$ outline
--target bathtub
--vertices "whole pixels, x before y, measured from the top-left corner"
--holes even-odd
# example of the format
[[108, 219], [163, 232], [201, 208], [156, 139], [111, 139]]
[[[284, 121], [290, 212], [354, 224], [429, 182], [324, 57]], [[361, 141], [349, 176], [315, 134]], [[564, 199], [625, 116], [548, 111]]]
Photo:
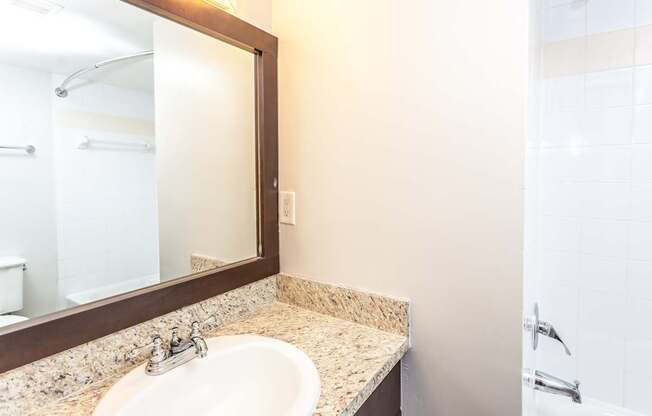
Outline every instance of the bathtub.
[[159, 275], [152, 275], [120, 282], [115, 284], [75, 293], [69, 294], [65, 297], [66, 302], [68, 307], [71, 307], [103, 299], [153, 285], [160, 283]]
[[643, 414], [602, 402], [589, 398], [583, 399], [583, 404], [579, 405], [574, 403], [569, 399], [552, 395], [538, 394], [537, 401], [537, 414], [532, 416], [648, 416]]

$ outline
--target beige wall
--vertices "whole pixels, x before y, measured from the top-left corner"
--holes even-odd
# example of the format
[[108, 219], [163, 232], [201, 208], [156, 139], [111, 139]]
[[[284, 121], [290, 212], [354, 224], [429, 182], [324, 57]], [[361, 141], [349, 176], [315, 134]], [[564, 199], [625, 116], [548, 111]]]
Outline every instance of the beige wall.
[[272, 10], [273, 0], [235, 0], [234, 2], [236, 6], [238, 17], [265, 31], [270, 32], [272, 31]]
[[255, 105], [254, 58], [252, 54], [194, 31], [165, 20], [155, 22], [154, 38], [155, 48], [155, 94], [158, 194], [160, 237], [161, 280], [189, 274], [191, 254], [200, 254], [229, 262], [255, 257], [257, 253], [257, 228], [255, 158]]
[[281, 226], [282, 272], [409, 298], [413, 303], [413, 348], [406, 361], [403, 402], [406, 416], [520, 415], [521, 319], [522, 293], [522, 198], [528, 65], [528, 2], [513, 0], [497, 2], [446, 0], [407, 0], [402, 2], [274, 0], [273, 31], [280, 39], [280, 99], [281, 189], [297, 191], [297, 226]]

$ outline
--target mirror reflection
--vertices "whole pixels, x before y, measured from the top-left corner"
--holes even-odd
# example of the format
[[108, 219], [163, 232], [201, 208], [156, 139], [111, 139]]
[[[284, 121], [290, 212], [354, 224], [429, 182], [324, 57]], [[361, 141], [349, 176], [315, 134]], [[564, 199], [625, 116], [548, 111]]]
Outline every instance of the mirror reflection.
[[38, 0], [0, 0], [0, 168], [0, 326], [211, 269], [257, 256], [256, 136], [254, 55], [250, 53], [117, 0]]

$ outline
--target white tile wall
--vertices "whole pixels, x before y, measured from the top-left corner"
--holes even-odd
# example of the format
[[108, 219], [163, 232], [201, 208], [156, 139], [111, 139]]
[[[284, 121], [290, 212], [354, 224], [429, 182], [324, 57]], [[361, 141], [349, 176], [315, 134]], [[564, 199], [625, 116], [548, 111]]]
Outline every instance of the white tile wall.
[[585, 35], [586, 31], [586, 7], [583, 1], [564, 4], [557, 7], [550, 8], [544, 11], [544, 41], [551, 42], [575, 38]]
[[[633, 221], [652, 221], [652, 184], [632, 184], [632, 206], [631, 217]], [[651, 281], [652, 279], [652, 273], [651, 275]]]
[[632, 101], [633, 87], [633, 82], [632, 69], [622, 69], [600, 72], [589, 73], [585, 76], [586, 98], [586, 104], [588, 108], [599, 108], [631, 105]]
[[[528, 175], [527, 189], [537, 189], [537, 203], [529, 203], [526, 214], [530, 223], [540, 223], [539, 242], [529, 244], [540, 247], [538, 268], [532, 271], [532, 278], [539, 278], [541, 318], [554, 322], [572, 346], [574, 357], [569, 360], [555, 344], [542, 346], [537, 359], [541, 369], [568, 379], [580, 378], [584, 395], [647, 414], [652, 414], [652, 333], [648, 328], [652, 315], [652, 65], [652, 25], [652, 4], [652, 0], [590, 0], [582, 1], [544, 0], [544, 68], [548, 59], [550, 70], [544, 71], [541, 134], [535, 154], [537, 174]], [[567, 64], [558, 60], [569, 59], [571, 49], [574, 55]]]
[[636, 0], [636, 25], [648, 25], [652, 24], [652, 0]]
[[627, 272], [627, 261], [622, 258], [615, 258], [598, 256], [585, 254], [580, 257], [581, 267], [580, 274], [581, 286], [586, 289], [616, 294], [618, 293], [624, 295]]
[[[76, 147], [85, 136], [102, 140], [136, 140], [154, 142], [154, 137], [122, 133], [119, 123], [110, 131], [88, 128], [55, 125], [58, 245], [59, 277], [59, 302], [63, 305], [68, 294], [119, 283], [123, 281], [159, 274], [158, 237], [158, 212], [156, 201], [155, 153], [150, 152], [98, 149], [80, 150]], [[124, 122], [135, 121], [153, 123], [154, 102], [152, 94], [96, 83], [87, 86], [63, 100], [53, 96], [54, 112], [77, 111], [108, 116], [112, 120], [122, 116]], [[54, 77], [53, 85], [60, 83], [59, 77]]]
[[631, 137], [633, 125], [633, 112], [631, 106], [622, 106], [624, 107], [602, 108], [593, 108], [586, 111], [583, 127], [584, 127], [583, 135], [586, 145], [623, 144], [629, 144], [631, 141]]
[[577, 0], [544, 0], [543, 2], [545, 8], [549, 8], [564, 5], [566, 5], [577, 2]]
[[547, 113], [544, 118], [542, 145], [552, 147], [578, 145], [582, 142], [582, 111], [556, 111]]
[[[620, 257], [626, 255], [627, 249], [627, 223], [622, 221], [610, 220], [604, 220], [584, 219], [582, 222], [582, 227], [580, 243], [580, 252], [588, 254]], [[603, 198], [607, 199], [613, 196], [604, 194]]]
[[652, 66], [645, 66], [636, 68], [635, 75], [636, 87], [635, 92], [636, 104], [652, 104]]
[[584, 75], [572, 75], [556, 78], [552, 78], [546, 81], [545, 96], [546, 97], [544, 106], [547, 111], [582, 110], [584, 107], [584, 100], [585, 96], [584, 91]]
[[624, 373], [624, 351], [625, 345], [622, 337], [613, 337], [594, 332], [595, 333], [583, 333], [580, 337], [578, 352], [578, 376], [582, 383], [582, 393], [586, 397], [600, 398], [603, 402], [618, 404], [623, 403]]
[[650, 399], [650, 393], [652, 390], [652, 379], [649, 374], [652, 374], [652, 360], [649, 359], [652, 355], [652, 340], [644, 340], [627, 342], [626, 347], [625, 378], [624, 382], [626, 387], [624, 401], [633, 408], [638, 410], [644, 414], [652, 414], [652, 402]]
[[641, 145], [635, 144], [632, 151], [633, 156], [632, 161], [632, 178], [635, 183], [652, 182], [652, 163], [650, 163], [650, 157], [652, 157], [652, 145]]
[[49, 73], [6, 65], [0, 65], [0, 89], [2, 96], [0, 103], [0, 125], [2, 129], [0, 144], [9, 145], [34, 145], [38, 151], [32, 156], [27, 156], [24, 152], [0, 151], [0, 256], [19, 256], [27, 259], [28, 267], [24, 283], [24, 308], [20, 313], [29, 317], [51, 312], [56, 308], [57, 274], [55, 207], [52, 153], [53, 155], [51, 113], [48, 103], [51, 93]]
[[652, 299], [652, 262], [638, 261], [632, 261], [629, 262], [628, 268], [629, 272], [628, 277], [628, 289], [630, 297], [644, 299]]
[[636, 106], [634, 110], [634, 115], [633, 138], [634, 143], [652, 143], [652, 105], [644, 105], [640, 106]]
[[630, 223], [630, 237], [629, 239], [630, 251], [629, 255], [631, 259], [636, 260], [652, 261], [652, 223]]
[[[583, 181], [604, 182], [627, 182], [631, 177], [631, 146], [587, 146], [582, 149], [578, 158], [578, 172], [576, 178]], [[593, 185], [589, 184], [583, 184], [582, 187], [598, 186], [602, 183], [594, 183]]]
[[588, 0], [587, 15], [587, 33], [591, 34], [621, 30], [633, 27], [635, 23], [635, 16], [636, 0]]

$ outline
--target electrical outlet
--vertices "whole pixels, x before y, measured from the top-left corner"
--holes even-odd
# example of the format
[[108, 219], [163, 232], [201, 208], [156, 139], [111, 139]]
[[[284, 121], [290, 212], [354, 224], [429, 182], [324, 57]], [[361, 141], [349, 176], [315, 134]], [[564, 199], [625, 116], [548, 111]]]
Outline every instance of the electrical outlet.
[[285, 224], [294, 225], [296, 224], [295, 209], [295, 192], [280, 192], [279, 199], [280, 204], [279, 211], [279, 217], [280, 223]]

